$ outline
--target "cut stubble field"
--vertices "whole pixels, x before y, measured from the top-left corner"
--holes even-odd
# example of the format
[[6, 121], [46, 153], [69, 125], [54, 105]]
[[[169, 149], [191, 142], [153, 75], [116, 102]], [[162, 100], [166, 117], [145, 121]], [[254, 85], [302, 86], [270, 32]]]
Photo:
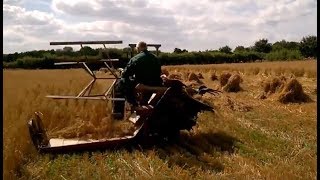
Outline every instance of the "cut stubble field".
[[[182, 132], [179, 141], [175, 144], [156, 144], [151, 147], [100, 151], [58, 155], [41, 155], [36, 152], [28, 132], [27, 123], [35, 111], [41, 111], [44, 115], [44, 123], [49, 137], [66, 137], [97, 138], [119, 136], [130, 133], [130, 129], [125, 122], [113, 122], [110, 117], [110, 104], [100, 101], [54, 100], [44, 97], [49, 94], [76, 95], [90, 81], [90, 77], [82, 69], [58, 70], [4, 70], [4, 102], [3, 106], [4, 160], [3, 179], [149, 179], [153, 178], [160, 179], [316, 179], [317, 160], [317, 137], [316, 133], [317, 115], [316, 107], [317, 101], [317, 77], [316, 60], [309, 61], [271, 62], [233, 64], [168, 66], [164, 67], [171, 74], [175, 73], [184, 75], [189, 72], [201, 73], [204, 77], [203, 81], [205, 85], [214, 89], [219, 89], [219, 81], [211, 81], [211, 74], [215, 73], [218, 77], [222, 72], [226, 71], [239, 74], [244, 81], [240, 84], [242, 91], [235, 93], [224, 92], [217, 96], [206, 95], [201, 99], [210, 104], [216, 109], [216, 114], [206, 112], [199, 114], [198, 122], [191, 132]], [[304, 92], [311, 98], [312, 102], [282, 104], [272, 97], [265, 99], [256, 98], [263, 90], [261, 83], [268, 78], [277, 76], [294, 77], [302, 84]], [[93, 94], [100, 92], [112, 82], [100, 81], [93, 90]]]

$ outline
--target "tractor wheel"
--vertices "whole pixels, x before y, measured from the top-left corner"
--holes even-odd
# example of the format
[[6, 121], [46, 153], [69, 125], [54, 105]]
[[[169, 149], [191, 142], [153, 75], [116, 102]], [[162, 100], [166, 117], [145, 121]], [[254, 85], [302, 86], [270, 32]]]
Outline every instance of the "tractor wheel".
[[45, 146], [48, 145], [49, 141], [45, 131], [41, 120], [39, 116], [36, 113], [36, 117], [31, 119], [28, 123], [29, 131], [32, 141], [34, 145], [37, 149], [41, 147], [41, 146]]

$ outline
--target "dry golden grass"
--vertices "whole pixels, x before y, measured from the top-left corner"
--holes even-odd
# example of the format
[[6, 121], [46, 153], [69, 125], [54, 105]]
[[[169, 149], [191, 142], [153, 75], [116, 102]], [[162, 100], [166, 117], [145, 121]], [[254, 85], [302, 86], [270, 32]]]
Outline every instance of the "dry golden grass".
[[242, 79], [239, 74], [235, 74], [230, 77], [225, 85], [225, 86], [222, 87], [222, 90], [228, 92], [237, 92], [241, 90], [240, 84], [242, 81]]
[[210, 79], [213, 81], [218, 80], [218, 78], [215, 71], [211, 73]]
[[[6, 173], [11, 173], [15, 168], [19, 168], [19, 164], [24, 161], [26, 157], [24, 155], [32, 152], [31, 144], [26, 124], [35, 111], [41, 111], [44, 115], [44, 126], [46, 127], [49, 137], [82, 138], [96, 138], [120, 136], [127, 133], [125, 131], [127, 128], [116, 122], [110, 121], [110, 105], [103, 101], [85, 101], [63, 100], [54, 100], [44, 97], [49, 94], [60, 95], [77, 95], [86, 84], [90, 81], [90, 77], [82, 70], [37, 70], [33, 71], [21, 70], [4, 70], [4, 103], [4, 113], [4, 152], [9, 152], [13, 150], [14, 153], [8, 153], [4, 158], [5, 177], [7, 177]], [[96, 85], [92, 90], [92, 94], [101, 94], [105, 88], [112, 82], [99, 80]]]
[[317, 71], [316, 60], [308, 60], [304, 61], [293, 61], [285, 62], [287, 61], [272, 62], [268, 62], [246, 63], [216, 64], [208, 65], [192, 65], [170, 66], [166, 67], [167, 70], [172, 71], [177, 69], [181, 71], [188, 71], [191, 69], [194, 71], [199, 72], [199, 71], [207, 73], [208, 72], [212, 72], [216, 71], [220, 73], [223, 71], [234, 71], [251, 75], [255, 75], [260, 74], [265, 76], [268, 75], [278, 75], [283, 74], [288, 76], [293, 75], [297, 77], [303, 77], [316, 78], [317, 74], [316, 73]]
[[223, 72], [221, 73], [219, 78], [221, 87], [225, 86], [228, 82], [229, 78], [233, 75], [231, 73], [224, 71], [226, 72]]
[[306, 102], [310, 101], [310, 100], [309, 96], [305, 93], [304, 92], [302, 86], [299, 81], [294, 78], [293, 78], [288, 81], [288, 82], [284, 87], [278, 98], [279, 102], [285, 103], [296, 102]]
[[[63, 136], [70, 137], [76, 136], [85, 138], [113, 136], [115, 130], [125, 129], [123, 124], [118, 124], [110, 120], [110, 106], [104, 102], [90, 101], [52, 100], [44, 97], [48, 94], [61, 94], [72, 95], [78, 93], [81, 89], [91, 79], [81, 70], [4, 70], [4, 160], [4, 179], [154, 179], [300, 179], [316, 179], [317, 138], [316, 133], [316, 65], [314, 61], [303, 61], [299, 62], [285, 62], [219, 65], [181, 66], [174, 66], [164, 67], [171, 73], [181, 74], [185, 75], [191, 72], [202, 73], [203, 77], [202, 81], [208, 86], [215, 89], [219, 87], [219, 82], [210, 80], [213, 71], [218, 75], [223, 71], [238, 72], [244, 80], [241, 85], [242, 91], [235, 93], [225, 93], [215, 97], [206, 94], [202, 99], [216, 108], [216, 114], [206, 112], [199, 115], [198, 124], [190, 133], [183, 132], [177, 144], [163, 144], [145, 148], [135, 148], [131, 151], [121, 150], [51, 156], [37, 154], [30, 140], [26, 123], [35, 111], [41, 111], [44, 115], [44, 125], [47, 129], [49, 137]], [[298, 104], [282, 104], [271, 99], [261, 100], [254, 97], [261, 92], [261, 82], [277, 74], [287, 77], [295, 76], [302, 85], [304, 91], [314, 102]], [[106, 83], [102, 82], [95, 88], [96, 92], [100, 91]]]

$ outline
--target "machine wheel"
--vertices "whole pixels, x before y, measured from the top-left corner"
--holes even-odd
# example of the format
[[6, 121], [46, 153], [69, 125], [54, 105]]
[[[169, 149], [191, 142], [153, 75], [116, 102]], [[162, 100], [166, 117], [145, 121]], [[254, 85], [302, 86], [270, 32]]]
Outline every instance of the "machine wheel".
[[28, 122], [29, 132], [33, 143], [35, 147], [39, 150], [40, 147], [48, 145], [49, 141], [43, 126], [43, 124], [37, 112], [35, 118], [33, 118]]

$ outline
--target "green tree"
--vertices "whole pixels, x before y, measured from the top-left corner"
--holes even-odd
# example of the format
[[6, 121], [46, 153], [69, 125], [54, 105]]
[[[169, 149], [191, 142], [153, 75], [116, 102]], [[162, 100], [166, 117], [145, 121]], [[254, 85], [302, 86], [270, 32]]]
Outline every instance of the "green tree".
[[83, 55], [91, 56], [95, 56], [99, 54], [99, 51], [91, 48], [92, 47], [86, 46], [85, 46], [80, 49], [80, 53]]
[[185, 49], [183, 49], [182, 52], [184, 53], [185, 52], [189, 52]]
[[66, 52], [73, 52], [73, 48], [68, 46], [67, 46], [63, 48], [63, 51]]
[[253, 50], [257, 52], [269, 53], [272, 49], [272, 46], [270, 42], [269, 44], [267, 39], [261, 39], [257, 41], [256, 41], [253, 47]]
[[174, 53], [182, 53], [182, 50], [179, 48], [175, 48], [174, 51]]
[[16, 61], [19, 57], [19, 53], [16, 52], [12, 54], [3, 55], [3, 61], [6, 62], [11, 62]]
[[243, 46], [237, 46], [234, 50], [234, 52], [237, 52], [246, 51], [245, 47]]
[[[130, 47], [127, 47], [123, 48], [123, 53], [125, 53], [127, 58], [129, 58], [129, 56], [131, 53], [132, 49]], [[101, 52], [102, 51], [98, 52], [101, 53]]]
[[300, 43], [300, 50], [301, 54], [305, 57], [317, 57], [317, 37], [315, 36], [306, 36], [308, 37], [303, 37]]
[[290, 50], [298, 50], [299, 48], [299, 43], [297, 42], [290, 42], [283, 40], [275, 42], [272, 46], [272, 51], [277, 51], [285, 49]]
[[228, 46], [224, 46], [224, 47], [219, 48], [219, 51], [224, 53], [231, 54], [232, 49]]

